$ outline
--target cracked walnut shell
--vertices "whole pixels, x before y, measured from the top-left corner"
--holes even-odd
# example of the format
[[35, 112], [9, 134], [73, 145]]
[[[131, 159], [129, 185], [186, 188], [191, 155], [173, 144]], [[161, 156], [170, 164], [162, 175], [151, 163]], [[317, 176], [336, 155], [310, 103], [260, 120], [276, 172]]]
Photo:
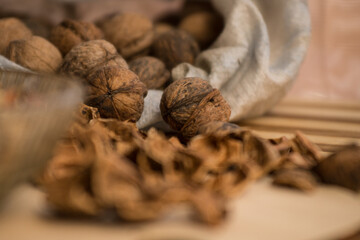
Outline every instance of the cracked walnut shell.
[[140, 118], [144, 107], [144, 97], [146, 96], [147, 92], [146, 86], [140, 81], [136, 74], [129, 70], [124, 68], [115, 67], [111, 66], [112, 67], [99, 68], [88, 75], [87, 80], [89, 84], [90, 93], [86, 101], [87, 105], [98, 108], [101, 116], [107, 118], [116, 118], [123, 121], [127, 120], [135, 122]]
[[226, 101], [221, 95], [219, 90], [215, 89], [206, 81], [200, 78], [183, 78], [185, 79], [175, 81], [166, 88], [163, 94], [160, 105], [161, 113], [164, 120], [175, 130], [181, 131], [182, 135], [186, 138], [190, 138], [194, 136], [202, 125], [211, 121], [228, 121], [230, 117], [231, 111], [230, 107]]
[[103, 38], [103, 34], [101, 30], [91, 23], [72, 20], [65, 20], [53, 28], [50, 34], [50, 40], [53, 44], [59, 48], [63, 55], [65, 55], [75, 46], [82, 42], [99, 39]]

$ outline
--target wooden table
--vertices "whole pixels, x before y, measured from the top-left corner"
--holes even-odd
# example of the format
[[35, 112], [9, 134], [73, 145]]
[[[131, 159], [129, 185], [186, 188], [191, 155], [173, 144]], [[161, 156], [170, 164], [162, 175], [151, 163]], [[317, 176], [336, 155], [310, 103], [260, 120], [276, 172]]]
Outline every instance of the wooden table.
[[[345, 189], [334, 186], [321, 186], [314, 193], [306, 194], [293, 190], [272, 186], [270, 178], [264, 178], [248, 188], [230, 203], [230, 215], [228, 219], [223, 225], [213, 228], [207, 227], [187, 220], [185, 211], [178, 209], [177, 213], [155, 222], [136, 224], [112, 223], [100, 223], [95, 221], [83, 220], [57, 219], [48, 214], [43, 193], [32, 187], [24, 185], [16, 189], [8, 199], [4, 209], [0, 216], [0, 240], [12, 240], [33, 239], [42, 240], [85, 239], [90, 240], [94, 239], [174, 240], [206, 240], [210, 239], [233, 240], [243, 239], [247, 240], [258, 239], [276, 240], [289, 239], [295, 240], [299, 239], [336, 239], [358, 229], [360, 225], [360, 195]], [[291, 137], [295, 130], [301, 130], [306, 133], [309, 138], [320, 146], [324, 152], [328, 154], [349, 143], [360, 143], [360, 103], [350, 102], [346, 103], [302, 102], [288, 100], [279, 104], [266, 116], [241, 122], [240, 125], [250, 128], [263, 137], [272, 138], [283, 136]]]

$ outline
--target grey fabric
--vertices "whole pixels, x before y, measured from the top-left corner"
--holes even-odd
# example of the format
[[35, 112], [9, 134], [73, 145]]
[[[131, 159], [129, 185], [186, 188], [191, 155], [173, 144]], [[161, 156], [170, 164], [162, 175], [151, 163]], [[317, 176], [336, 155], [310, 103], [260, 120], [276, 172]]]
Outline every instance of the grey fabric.
[[[186, 77], [201, 77], [208, 80], [214, 88], [218, 88], [232, 108], [231, 120], [235, 121], [241, 119], [260, 115], [267, 111], [283, 97], [291, 85], [304, 58], [310, 37], [311, 25], [306, 0], [213, 0], [214, 7], [225, 17], [225, 27], [222, 33], [210, 49], [201, 53], [198, 57], [194, 66], [187, 64], [181, 64], [172, 70], [174, 80]], [[161, 91], [150, 91], [148, 96], [145, 100], [146, 111], [138, 122], [138, 127], [145, 127], [162, 120], [159, 110], [159, 104], [161, 96]]]

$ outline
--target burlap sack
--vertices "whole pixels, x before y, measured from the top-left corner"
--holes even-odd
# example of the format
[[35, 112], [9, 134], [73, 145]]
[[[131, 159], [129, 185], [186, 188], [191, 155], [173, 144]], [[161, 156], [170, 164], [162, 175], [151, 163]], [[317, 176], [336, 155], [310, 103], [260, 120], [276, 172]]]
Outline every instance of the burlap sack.
[[[197, 76], [208, 80], [214, 87], [219, 89], [232, 108], [231, 120], [235, 121], [243, 118], [261, 115], [279, 101], [285, 94], [293, 81], [304, 58], [310, 36], [310, 18], [306, 1], [300, 0], [212, 0], [215, 7], [225, 19], [225, 29], [210, 49], [199, 55], [194, 66], [187, 64], [182, 64], [173, 69], [172, 75], [175, 80], [180, 78]], [[145, 110], [138, 123], [138, 127], [146, 127], [162, 121], [159, 107], [162, 92], [151, 90], [145, 100]]]

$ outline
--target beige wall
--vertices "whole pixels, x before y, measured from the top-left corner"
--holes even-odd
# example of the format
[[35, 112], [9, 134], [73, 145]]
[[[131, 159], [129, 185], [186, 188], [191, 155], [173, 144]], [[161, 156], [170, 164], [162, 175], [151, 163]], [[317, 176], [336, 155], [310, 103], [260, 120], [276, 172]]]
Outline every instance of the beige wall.
[[313, 33], [308, 53], [294, 86], [290, 93], [291, 96], [296, 96], [316, 98], [347, 99], [355, 99], [360, 101], [360, 0], [308, 0], [312, 18], [312, 23]]

